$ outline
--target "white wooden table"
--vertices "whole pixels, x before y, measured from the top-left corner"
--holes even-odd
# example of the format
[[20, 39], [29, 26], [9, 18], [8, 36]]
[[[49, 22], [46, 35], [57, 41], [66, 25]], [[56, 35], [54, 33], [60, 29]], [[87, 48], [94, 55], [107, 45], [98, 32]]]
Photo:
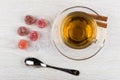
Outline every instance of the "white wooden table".
[[[120, 14], [119, 16], [120, 12], [119, 6], [120, 8], [119, 0], [0, 0], [0, 80], [119, 80], [120, 78]], [[23, 25], [27, 26], [23, 21], [24, 16], [27, 14], [35, 15], [35, 16], [39, 17], [43, 16], [51, 20], [51, 22], [53, 21], [55, 17], [58, 13], [66, 8], [73, 6], [79, 6], [87, 6], [95, 10], [101, 14], [109, 17], [108, 23], [107, 34], [107, 39], [104, 48], [94, 57], [90, 59], [83, 61], [73, 61], [66, 58], [61, 55], [56, 51], [55, 50], [51, 44], [49, 39], [50, 37], [50, 32], [51, 28], [49, 25], [47, 28], [39, 30], [42, 36], [40, 40], [42, 40], [40, 42], [39, 51], [29, 51], [31, 50], [25, 51], [21, 51], [15, 46], [17, 46], [17, 42], [18, 40], [23, 38], [24, 37], [20, 37], [16, 34], [16, 30], [19, 26]], [[69, 74], [59, 71], [52, 69], [42, 68], [38, 68], [26, 67], [24, 64], [24, 59], [29, 56], [33, 56], [38, 58], [42, 60], [42, 61], [51, 65], [68, 68], [71, 68], [80, 70], [81, 72], [80, 76], [73, 76]], [[36, 30], [37, 29], [34, 25], [32, 26], [28, 26], [29, 27]]]

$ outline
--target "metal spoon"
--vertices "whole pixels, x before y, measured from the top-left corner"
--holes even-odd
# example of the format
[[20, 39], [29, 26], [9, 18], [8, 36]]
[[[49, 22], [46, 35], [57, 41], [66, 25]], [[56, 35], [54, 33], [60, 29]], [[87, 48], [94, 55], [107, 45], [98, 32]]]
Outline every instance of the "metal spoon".
[[73, 75], [74, 75], [78, 76], [80, 72], [78, 70], [70, 69], [66, 69], [52, 66], [46, 64], [42, 62], [38, 59], [31, 57], [30, 58], [26, 58], [25, 60], [25, 64], [28, 66], [32, 66], [43, 67], [47, 67], [59, 70], [69, 73]]

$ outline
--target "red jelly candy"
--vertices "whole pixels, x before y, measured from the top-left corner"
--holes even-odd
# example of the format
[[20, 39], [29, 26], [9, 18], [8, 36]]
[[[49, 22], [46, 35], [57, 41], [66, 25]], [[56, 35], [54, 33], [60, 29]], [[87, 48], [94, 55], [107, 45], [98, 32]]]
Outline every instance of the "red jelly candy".
[[24, 49], [28, 48], [28, 41], [23, 39], [19, 41], [18, 46], [20, 49]]
[[29, 15], [27, 15], [24, 20], [25, 20], [25, 23], [29, 25], [31, 25], [35, 23], [36, 21], [36, 20], [33, 16]]
[[29, 32], [29, 31], [26, 27], [22, 26], [18, 28], [17, 32], [20, 36], [24, 36], [30, 33]]
[[47, 26], [47, 21], [44, 19], [41, 18], [36, 21], [36, 25], [40, 28], [43, 28]]
[[37, 40], [39, 35], [37, 31], [34, 31], [30, 32], [30, 33], [29, 37], [31, 41], [36, 41]]

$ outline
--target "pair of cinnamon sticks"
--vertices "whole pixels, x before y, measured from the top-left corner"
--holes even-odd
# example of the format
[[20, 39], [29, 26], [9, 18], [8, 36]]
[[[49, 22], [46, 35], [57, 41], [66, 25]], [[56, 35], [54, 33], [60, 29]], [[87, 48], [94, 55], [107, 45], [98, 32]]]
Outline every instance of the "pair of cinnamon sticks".
[[89, 15], [91, 16], [95, 19], [98, 26], [100, 27], [107, 28], [107, 23], [106, 23], [108, 19], [108, 17], [100, 15], [90, 14]]

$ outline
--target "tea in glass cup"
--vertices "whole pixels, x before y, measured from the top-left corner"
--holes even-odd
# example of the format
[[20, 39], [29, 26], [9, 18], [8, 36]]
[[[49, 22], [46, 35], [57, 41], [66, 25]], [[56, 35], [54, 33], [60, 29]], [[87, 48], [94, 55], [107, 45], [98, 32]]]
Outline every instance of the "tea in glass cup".
[[[60, 54], [69, 59], [74, 60], [85, 60], [90, 58], [96, 55], [103, 47], [105, 42], [106, 36], [106, 28], [100, 27], [99, 28], [98, 19], [102, 19], [97, 17], [99, 17], [99, 14], [94, 10], [88, 7], [82, 6], [74, 6], [63, 10], [55, 19], [52, 26], [51, 41], [53, 45], [53, 46]], [[105, 18], [104, 20], [106, 20]], [[106, 27], [105, 25], [104, 27]]]
[[82, 49], [87, 47], [95, 40], [97, 32], [96, 28], [97, 26], [95, 20], [88, 14], [84, 12], [78, 11], [74, 11], [76, 12], [72, 12], [67, 15], [62, 21], [61, 26], [61, 36], [64, 43], [68, 46], [75, 49]]

